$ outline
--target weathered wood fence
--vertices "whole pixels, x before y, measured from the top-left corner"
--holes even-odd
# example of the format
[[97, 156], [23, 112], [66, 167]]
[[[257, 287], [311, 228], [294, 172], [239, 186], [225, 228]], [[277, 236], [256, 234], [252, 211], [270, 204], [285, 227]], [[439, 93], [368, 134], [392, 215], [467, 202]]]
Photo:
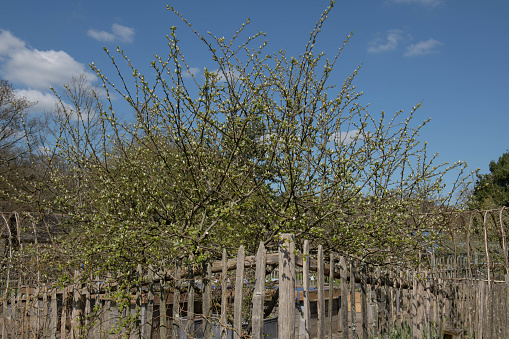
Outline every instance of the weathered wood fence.
[[[267, 253], [262, 243], [255, 256], [245, 256], [242, 246], [235, 258], [228, 259], [224, 249], [222, 261], [206, 264], [202, 269], [174, 266], [171, 273], [139, 268], [139, 275], [145, 277], [145, 283], [123, 298], [118, 294], [112, 279], [98, 279], [91, 283], [79, 284], [80, 273], [76, 272], [76, 283], [63, 289], [47, 285], [29, 287], [18, 280], [17, 285], [4, 291], [2, 298], [1, 338], [112, 338], [116, 337], [143, 338], [239, 338], [248, 336], [254, 338], [385, 338], [392, 334], [405, 338], [441, 338], [445, 330], [467, 338], [509, 338], [508, 307], [509, 275], [504, 281], [465, 278], [455, 270], [446, 270], [447, 260], [434, 259], [432, 267], [414, 271], [395, 271], [382, 267], [375, 267], [331, 253], [327, 261], [321, 246], [313, 249], [314, 255], [310, 255], [309, 243], [304, 241], [302, 253], [297, 253], [292, 235], [284, 234], [277, 253]], [[277, 267], [278, 275], [277, 281], [271, 281], [269, 267]], [[279, 300], [272, 312], [268, 312], [274, 300]]]

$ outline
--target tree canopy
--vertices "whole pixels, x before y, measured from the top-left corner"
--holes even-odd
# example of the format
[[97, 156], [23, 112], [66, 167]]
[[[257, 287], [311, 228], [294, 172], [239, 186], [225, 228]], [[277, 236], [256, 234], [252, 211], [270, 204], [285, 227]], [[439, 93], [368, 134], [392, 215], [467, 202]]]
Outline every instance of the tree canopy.
[[501, 206], [509, 207], [509, 152], [506, 152], [501, 155], [497, 161], [490, 161], [489, 168], [490, 173], [477, 175], [477, 180], [474, 187], [471, 204], [471, 207], [478, 209], [489, 209], [503, 207]]
[[[251, 252], [262, 240], [269, 248], [277, 243], [281, 233], [292, 232], [300, 239], [319, 241], [325, 248], [375, 260], [415, 254], [429, 238], [429, 230], [442, 227], [439, 218], [425, 215], [449, 203], [451, 197], [442, 193], [444, 175], [455, 169], [465, 168], [463, 162], [451, 165], [437, 163], [437, 156], [428, 154], [427, 145], [419, 140], [419, 133], [429, 120], [415, 122], [419, 103], [407, 113], [399, 111], [394, 114], [372, 113], [363, 104], [353, 82], [359, 68], [339, 84], [331, 83], [330, 78], [350, 35], [331, 58], [315, 51], [315, 43], [332, 6], [325, 10], [312, 31], [301, 55], [288, 57], [285, 51], [266, 53], [262, 32], [242, 40], [245, 24], [230, 39], [200, 34], [185, 19], [181, 18], [204, 44], [217, 68], [205, 69], [203, 77], [191, 75], [177, 37], [177, 29], [172, 27], [168, 36], [168, 56], [156, 56], [147, 75], [140, 71], [122, 50], [106, 51], [116, 71], [112, 77], [92, 64], [107, 93], [102, 99], [92, 91], [77, 91], [68, 86], [61, 103], [55, 131], [56, 143], [49, 155], [48, 181], [39, 187], [53, 192], [42, 196], [40, 203], [48, 211], [68, 215], [76, 230], [57, 250], [66, 259], [62, 267], [77, 267], [86, 262], [90, 273], [115, 272], [128, 277], [138, 264], [160, 265], [170, 259], [190, 259], [201, 261], [219, 257], [221, 247], [234, 251], [242, 244]], [[129, 111], [118, 112], [116, 97], [129, 105]], [[85, 106], [79, 104], [84, 93], [93, 103]], [[170, 7], [168, 11], [181, 15]], [[129, 67], [128, 76], [122, 70]]]

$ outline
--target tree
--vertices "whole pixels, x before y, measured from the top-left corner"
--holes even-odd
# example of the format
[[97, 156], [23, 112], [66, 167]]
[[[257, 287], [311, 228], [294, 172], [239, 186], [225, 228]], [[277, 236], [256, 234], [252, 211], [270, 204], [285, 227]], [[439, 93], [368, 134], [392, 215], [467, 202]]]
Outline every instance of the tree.
[[[250, 252], [263, 240], [268, 247], [275, 246], [281, 233], [292, 232], [300, 239], [317, 240], [327, 248], [374, 260], [416, 254], [423, 245], [422, 231], [442, 226], [437, 218], [424, 217], [420, 211], [423, 202], [433, 201], [434, 208], [448, 204], [451, 197], [442, 195], [443, 175], [465, 164], [436, 164], [436, 155], [430, 157], [417, 135], [427, 122], [414, 123], [417, 104], [407, 115], [402, 110], [391, 116], [370, 113], [360, 102], [353, 82], [358, 69], [338, 87], [329, 83], [329, 78], [350, 35], [331, 59], [314, 52], [315, 43], [333, 4], [319, 18], [302, 55], [288, 58], [285, 52], [264, 54], [265, 41], [255, 48], [250, 47], [262, 38], [261, 32], [238, 44], [244, 25], [229, 40], [212, 36], [204, 37], [189, 27], [205, 45], [218, 71], [205, 70], [203, 79], [187, 76], [189, 68], [181, 51], [175, 27], [170, 31], [168, 58], [157, 57], [151, 64], [151, 77], [142, 74], [122, 51], [118, 51], [134, 78], [130, 81], [120, 72], [116, 82], [92, 64], [107, 92], [104, 105], [96, 97], [94, 105], [98, 109], [99, 129], [93, 131], [72, 118], [82, 112], [79, 105], [72, 109], [62, 100], [60, 135], [52, 153], [59, 162], [51, 163], [48, 187], [60, 192], [47, 208], [71, 216], [78, 231], [57, 250], [67, 255], [66, 265], [87, 262], [91, 273], [118, 272], [126, 284], [138, 264], [160, 265], [170, 259], [203, 261], [219, 257], [222, 246], [233, 252], [243, 243]], [[132, 115], [116, 113], [114, 95], [129, 105]], [[124, 69], [113, 53], [107, 51], [116, 70]]]
[[[26, 146], [26, 137], [33, 134], [32, 124], [26, 125], [27, 121], [26, 116], [26, 110], [33, 105], [24, 98], [17, 97], [14, 90], [11, 85], [5, 80], [0, 80], [0, 152], [2, 156], [0, 160], [0, 165], [3, 167], [25, 154], [27, 150], [22, 146]], [[21, 144], [25, 138], [25, 145]]]
[[509, 207], [509, 152], [504, 152], [497, 161], [490, 161], [489, 168], [490, 173], [477, 175], [477, 180], [474, 187], [471, 204], [471, 208], [482, 209], [487, 209], [498, 208], [504, 206]]
[[[17, 96], [11, 84], [5, 80], [0, 80], [0, 182], [1, 192], [0, 194], [1, 210], [13, 210], [21, 207], [13, 197], [14, 191], [26, 189], [26, 182], [30, 180], [34, 174], [33, 149], [37, 148], [39, 133], [42, 126], [37, 118], [29, 115], [27, 111], [33, 104], [25, 98]], [[28, 208], [23, 205], [23, 209]]]

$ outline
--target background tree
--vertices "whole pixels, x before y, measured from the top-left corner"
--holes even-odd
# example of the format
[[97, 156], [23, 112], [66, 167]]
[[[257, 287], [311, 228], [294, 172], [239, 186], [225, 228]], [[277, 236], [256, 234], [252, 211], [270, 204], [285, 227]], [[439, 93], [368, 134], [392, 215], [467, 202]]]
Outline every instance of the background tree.
[[29, 189], [26, 183], [33, 179], [36, 174], [34, 170], [34, 153], [39, 145], [39, 137], [42, 126], [38, 118], [28, 113], [28, 109], [34, 104], [30, 102], [25, 98], [17, 96], [11, 84], [5, 80], [0, 80], [0, 203], [1, 201], [0, 210], [6, 211], [31, 209], [31, 206], [17, 203], [15, 191], [19, 190], [21, 191]]
[[489, 168], [490, 173], [477, 175], [477, 180], [474, 187], [471, 203], [471, 207], [477, 209], [487, 209], [498, 208], [504, 206], [509, 207], [509, 152], [505, 152], [497, 161], [490, 161]]

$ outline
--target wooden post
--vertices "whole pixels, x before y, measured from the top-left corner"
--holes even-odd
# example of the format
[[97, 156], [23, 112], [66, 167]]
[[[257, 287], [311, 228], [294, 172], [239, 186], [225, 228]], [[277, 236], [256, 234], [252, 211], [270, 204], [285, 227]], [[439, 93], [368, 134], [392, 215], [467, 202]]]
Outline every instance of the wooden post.
[[180, 278], [181, 273], [180, 270], [180, 262], [177, 261], [175, 264], [174, 283], [173, 301], [172, 308], [172, 339], [180, 339], [180, 327], [181, 323], [180, 312], [180, 287], [181, 289]]
[[352, 338], [357, 338], [357, 328], [356, 305], [355, 284], [355, 268], [353, 260], [350, 260], [350, 296], [351, 312], [351, 316]]
[[309, 240], [304, 240], [304, 246], [303, 250], [304, 250], [303, 256], [304, 260], [303, 265], [303, 295], [304, 295], [303, 299], [304, 305], [303, 309], [304, 315], [304, 339], [310, 339], [311, 337], [310, 321], [311, 317], [310, 307], [309, 290], [309, 269], [310, 265], [309, 248]]
[[74, 274], [73, 295], [72, 312], [71, 329], [71, 333], [75, 334], [70, 336], [79, 338], [82, 335], [81, 330], [81, 319], [83, 316], [81, 308], [80, 296], [81, 290], [81, 284], [79, 283], [80, 275], [79, 271], [75, 270]]
[[234, 339], [240, 339], [242, 335], [242, 309], [243, 295], [244, 263], [245, 255], [244, 251], [244, 247], [241, 245], [238, 251], [237, 257], [236, 280], [235, 288], [234, 307]]
[[324, 264], [323, 259], [323, 249], [322, 245], [318, 245], [317, 264], [317, 289], [318, 295], [317, 306], [318, 324], [317, 333], [319, 339], [324, 339], [326, 335], [325, 330], [325, 310], [324, 287], [324, 275], [323, 268]]
[[263, 318], [264, 310], [265, 288], [266, 257], [266, 251], [262, 241], [261, 241], [257, 251], [256, 260], [255, 287], [253, 294], [252, 328], [252, 333], [253, 339], [263, 339]]
[[205, 262], [203, 269], [205, 278], [203, 280], [203, 302], [202, 306], [203, 318], [203, 333], [204, 339], [212, 339], [212, 324], [211, 320], [212, 314], [212, 281], [211, 283], [212, 275], [212, 268], [210, 262]]
[[165, 290], [166, 284], [165, 279], [165, 272], [164, 270], [160, 277], [160, 289], [159, 294], [160, 298], [159, 309], [159, 334], [160, 338], [165, 339], [167, 338], [168, 329], [167, 308], [167, 300], [166, 302], [167, 295]]
[[91, 329], [91, 318], [92, 314], [91, 303], [91, 292], [90, 283], [87, 283], [85, 287], [85, 298], [84, 321], [85, 329], [88, 333]]
[[279, 246], [279, 307], [278, 330], [278, 339], [293, 339], [295, 336], [295, 238], [293, 234], [281, 234], [281, 242]]
[[362, 264], [360, 273], [361, 287], [361, 307], [362, 329], [362, 339], [368, 339], [369, 335], [368, 328], [368, 314], [367, 291], [367, 269], [366, 264]]
[[60, 338], [66, 338], [66, 321], [67, 317], [66, 316], [67, 300], [68, 300], [67, 296], [67, 292], [68, 288], [66, 287], [65, 287], [62, 292], [62, 304], [61, 323], [60, 334]]
[[[108, 273], [103, 284], [105, 290], [104, 295], [104, 304], [102, 312], [103, 318], [102, 324], [104, 325], [103, 330], [104, 335], [108, 337], [112, 330], [113, 324], [112, 307], [114, 302], [112, 300], [111, 290], [112, 278], [112, 274]], [[141, 270], [141, 266], [140, 267]]]
[[[145, 337], [152, 338], [153, 326], [154, 304], [154, 270], [152, 266], [153, 265], [149, 265], [148, 270], [148, 293], [147, 298], [146, 315], [145, 332]], [[111, 303], [110, 306], [111, 308]]]
[[58, 313], [57, 302], [57, 289], [54, 285], [52, 288], [51, 299], [50, 307], [51, 311], [51, 316], [49, 332], [51, 337], [55, 338], [57, 334]]
[[[186, 327], [186, 336], [193, 338], [195, 337], [195, 328], [194, 324], [195, 316], [194, 304], [195, 298], [195, 292], [194, 263], [191, 263], [188, 268], [188, 274], [187, 278], [188, 282], [187, 308], [186, 318], [187, 320]], [[195, 257], [191, 256], [191, 261], [193, 261]]]
[[348, 339], [349, 337], [348, 311], [348, 297], [347, 276], [347, 272], [346, 261], [342, 255], [340, 258], [340, 267], [341, 301], [341, 313], [340, 317], [342, 321], [342, 327], [341, 325], [343, 339]]
[[377, 279], [378, 285], [377, 287], [378, 291], [377, 295], [378, 307], [378, 330], [379, 338], [383, 338], [383, 336], [387, 331], [385, 319], [385, 314], [386, 308], [385, 304], [386, 300], [385, 293], [385, 287], [384, 276], [378, 267], [377, 272]]
[[226, 339], [227, 337], [227, 279], [227, 254], [226, 249], [223, 249], [222, 258], [222, 263], [221, 286], [221, 308], [220, 327], [221, 325], [220, 334], [220, 339]]
[[330, 257], [329, 282], [329, 294], [328, 315], [328, 326], [329, 338], [332, 338], [333, 332], [333, 320], [332, 322], [333, 317], [333, 313], [334, 283], [334, 270], [335, 272], [334, 255], [332, 251], [331, 250]]

